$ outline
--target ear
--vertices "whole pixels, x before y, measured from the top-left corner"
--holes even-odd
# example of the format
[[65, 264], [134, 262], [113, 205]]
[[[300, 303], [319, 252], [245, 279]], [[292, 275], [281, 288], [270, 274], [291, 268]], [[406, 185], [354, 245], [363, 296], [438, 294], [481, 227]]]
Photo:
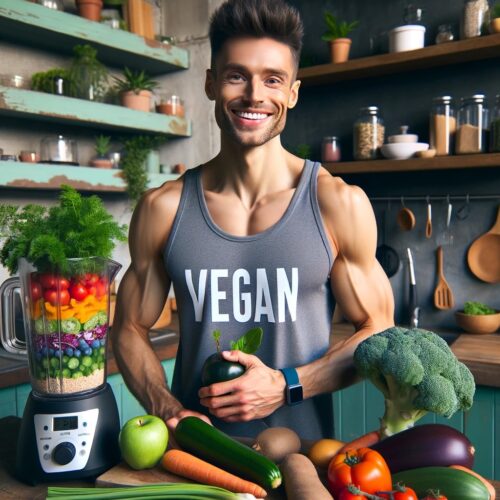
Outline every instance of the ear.
[[214, 99], [215, 101], [215, 87], [214, 74], [212, 69], [207, 69], [206, 71], [205, 88], [205, 92], [209, 100], [213, 101]]
[[299, 93], [299, 89], [301, 82], [300, 80], [295, 80], [293, 84], [292, 85], [291, 90], [289, 95], [287, 107], [290, 109], [294, 108], [298, 100]]

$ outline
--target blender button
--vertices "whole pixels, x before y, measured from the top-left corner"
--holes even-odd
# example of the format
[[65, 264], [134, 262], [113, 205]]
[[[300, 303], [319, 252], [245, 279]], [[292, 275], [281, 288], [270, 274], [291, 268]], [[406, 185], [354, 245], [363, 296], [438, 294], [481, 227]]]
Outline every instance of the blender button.
[[43, 447], [44, 450], [48, 450], [49, 449], [49, 445], [47, 444], [46, 443]]
[[46, 431], [48, 431], [48, 426], [46, 425], [42, 428]]
[[86, 454], [86, 450], [83, 449], [80, 451], [80, 455], [83, 456]]
[[43, 459], [46, 460], [50, 460], [51, 456], [51, 454], [50, 453], [46, 453], [43, 455]]
[[82, 444], [82, 446], [86, 446], [86, 442], [84, 441], [80, 444]]
[[84, 421], [83, 423], [83, 427], [87, 427], [87, 422]]

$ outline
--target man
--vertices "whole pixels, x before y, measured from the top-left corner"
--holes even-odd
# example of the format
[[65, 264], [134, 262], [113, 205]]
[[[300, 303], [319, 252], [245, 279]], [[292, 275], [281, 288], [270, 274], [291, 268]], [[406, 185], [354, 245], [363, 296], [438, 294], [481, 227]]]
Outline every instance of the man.
[[[163, 417], [171, 429], [185, 415], [196, 415], [232, 434], [253, 436], [268, 426], [289, 426], [305, 438], [313, 439], [333, 434], [331, 392], [352, 383], [356, 378], [352, 362], [353, 350], [362, 339], [393, 325], [393, 300], [390, 284], [375, 258], [376, 224], [369, 201], [360, 188], [349, 186], [318, 165], [290, 154], [281, 146], [280, 135], [285, 125], [287, 111], [296, 105], [300, 83], [296, 78], [303, 28], [297, 11], [280, 0], [229, 0], [212, 16], [210, 34], [213, 60], [206, 76], [205, 93], [215, 104], [215, 116], [221, 131], [221, 150], [216, 157], [181, 177], [147, 193], [136, 208], [130, 228], [131, 263], [119, 288], [113, 343], [118, 364], [129, 388], [149, 413]], [[225, 359], [243, 363], [247, 371], [237, 379], [200, 388], [200, 370], [205, 359], [215, 351], [212, 331], [221, 330], [223, 348], [255, 325], [264, 328], [263, 343], [255, 356], [235, 351], [225, 353]], [[180, 341], [171, 391], [167, 386], [163, 370], [148, 341], [148, 331], [161, 312], [172, 282], [175, 290], [180, 319]], [[334, 298], [347, 318], [356, 326], [356, 333], [341, 345], [328, 347]]]

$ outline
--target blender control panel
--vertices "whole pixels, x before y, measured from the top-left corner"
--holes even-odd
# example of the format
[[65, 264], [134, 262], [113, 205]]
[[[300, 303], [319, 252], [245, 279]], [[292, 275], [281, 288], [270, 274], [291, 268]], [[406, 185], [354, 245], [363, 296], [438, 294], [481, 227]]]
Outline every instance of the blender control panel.
[[35, 431], [38, 453], [42, 469], [47, 473], [82, 470], [87, 464], [92, 446], [98, 419], [99, 408], [79, 412], [62, 414], [36, 414], [34, 417]]

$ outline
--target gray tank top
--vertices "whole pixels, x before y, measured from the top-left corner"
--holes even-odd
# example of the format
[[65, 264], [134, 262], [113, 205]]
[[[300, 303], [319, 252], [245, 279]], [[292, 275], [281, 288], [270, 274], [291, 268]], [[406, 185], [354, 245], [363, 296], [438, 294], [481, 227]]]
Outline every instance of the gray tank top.
[[[231, 340], [235, 340], [252, 327], [261, 326], [264, 332], [263, 341], [256, 355], [268, 366], [276, 369], [306, 364], [323, 355], [328, 348], [333, 302], [329, 281], [333, 258], [323, 225], [317, 199], [317, 176], [319, 164], [306, 160], [300, 180], [289, 205], [279, 221], [263, 232], [243, 237], [228, 234], [215, 224], [207, 208], [201, 181], [201, 166], [185, 173], [180, 203], [164, 253], [165, 268], [173, 284], [179, 313], [180, 339], [171, 390], [186, 408], [209, 414], [199, 403], [198, 392], [201, 385], [200, 374], [204, 360], [216, 351], [212, 333], [216, 328], [221, 331], [221, 348], [229, 349]], [[314, 439], [333, 436], [332, 394], [323, 394], [292, 407], [284, 406], [266, 418], [245, 423], [229, 424], [209, 415], [215, 426], [232, 435], [253, 437], [269, 426], [285, 426], [293, 429], [304, 439]]]

